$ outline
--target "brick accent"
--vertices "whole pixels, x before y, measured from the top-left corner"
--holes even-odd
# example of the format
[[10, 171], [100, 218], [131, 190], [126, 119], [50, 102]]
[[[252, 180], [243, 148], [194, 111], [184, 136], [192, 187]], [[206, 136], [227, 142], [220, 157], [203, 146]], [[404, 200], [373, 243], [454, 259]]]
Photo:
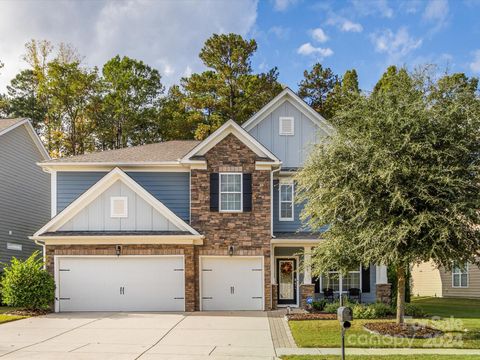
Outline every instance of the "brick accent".
[[315, 285], [313, 284], [301, 284], [300, 287], [300, 307], [304, 309], [308, 306], [307, 305], [306, 301], [308, 297], [314, 297]]
[[[186, 246], [166, 245], [122, 245], [122, 256], [129, 255], [185, 255], [185, 309], [189, 312], [195, 310], [195, 267], [194, 250], [193, 245]], [[54, 275], [54, 255], [116, 255], [115, 245], [57, 245], [55, 246], [46, 246], [46, 266], [48, 271]]]
[[271, 285], [272, 289], [272, 310], [274, 310], [278, 309], [278, 284], [273, 284]]
[[389, 305], [391, 304], [391, 284], [377, 284], [376, 287], [376, 301], [379, 302]]
[[[231, 133], [205, 154], [207, 165], [207, 170], [194, 169], [191, 173], [191, 224], [194, 228], [205, 236], [204, 245], [195, 247], [196, 264], [200, 255], [228, 255], [228, 246], [234, 246], [234, 256], [264, 256], [265, 309], [270, 309], [271, 305], [270, 250], [270, 242], [271, 238], [270, 225], [270, 170], [255, 170], [256, 154]], [[210, 212], [210, 172], [235, 171], [252, 174], [252, 212], [233, 213]], [[199, 273], [196, 277], [196, 289], [197, 297], [196, 310], [200, 307], [199, 292]]]

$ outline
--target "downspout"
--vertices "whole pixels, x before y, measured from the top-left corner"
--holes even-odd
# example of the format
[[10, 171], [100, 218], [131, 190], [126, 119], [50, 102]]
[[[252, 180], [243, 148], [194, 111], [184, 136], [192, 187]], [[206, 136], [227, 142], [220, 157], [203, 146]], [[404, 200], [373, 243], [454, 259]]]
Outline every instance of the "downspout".
[[43, 267], [44, 271], [46, 268], [46, 247], [44, 241], [39, 240], [37, 239], [33, 239], [33, 237], [29, 237], [29, 238], [34, 240], [35, 244], [39, 246], [42, 246], [43, 265]]

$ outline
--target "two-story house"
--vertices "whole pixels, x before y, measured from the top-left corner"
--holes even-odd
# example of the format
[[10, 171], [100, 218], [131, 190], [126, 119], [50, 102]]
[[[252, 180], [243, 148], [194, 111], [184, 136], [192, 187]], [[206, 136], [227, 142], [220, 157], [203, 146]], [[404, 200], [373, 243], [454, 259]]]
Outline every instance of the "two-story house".
[[28, 237], [47, 221], [50, 217], [50, 183], [49, 174], [43, 172], [41, 168], [37, 166], [37, 162], [46, 160], [50, 158], [41, 141], [28, 119], [22, 118], [15, 118], [11, 119], [0, 119], [0, 269], [14, 257], [24, 259], [31, 255], [35, 250], [42, 250], [37, 246]]
[[333, 271], [319, 278], [312, 278], [309, 260], [312, 247], [318, 243], [320, 234], [313, 234], [298, 220], [302, 206], [295, 203], [295, 184], [292, 177], [302, 165], [312, 144], [326, 139], [333, 131], [332, 127], [289, 89], [285, 89], [242, 126], [230, 120], [203, 141], [172, 141], [42, 162], [40, 166], [51, 174], [52, 190], [52, 219], [31, 238], [45, 247], [47, 268], [54, 274], [57, 286], [55, 311], [121, 310], [168, 311], [221, 310], [266, 310], [282, 305], [303, 306], [307, 296], [321, 297], [323, 288], [332, 288], [337, 294], [350, 288], [363, 289], [363, 301], [374, 301], [379, 284], [387, 283], [385, 266], [352, 269], [348, 275], [337, 277]]

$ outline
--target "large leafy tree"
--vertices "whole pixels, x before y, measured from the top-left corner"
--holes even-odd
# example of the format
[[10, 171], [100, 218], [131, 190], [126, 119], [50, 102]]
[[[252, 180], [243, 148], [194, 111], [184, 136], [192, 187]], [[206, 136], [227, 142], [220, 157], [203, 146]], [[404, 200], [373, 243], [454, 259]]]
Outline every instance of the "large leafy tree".
[[97, 104], [95, 114], [98, 125], [98, 140], [102, 149], [116, 149], [151, 142], [157, 140], [155, 135], [157, 126], [156, 121], [160, 97], [164, 90], [158, 70], [152, 68], [141, 61], [117, 55], [104, 65], [102, 71], [102, 93], [95, 103]]
[[480, 196], [478, 151], [480, 144], [480, 102], [476, 90], [476, 81], [457, 74], [434, 81], [421, 77], [413, 77], [404, 70], [389, 68], [371, 96], [359, 96], [353, 99], [348, 109], [343, 109], [334, 116], [339, 125], [336, 133], [328, 142], [317, 145], [297, 179], [300, 193], [299, 200], [306, 203], [302, 216], [315, 230], [329, 223], [324, 239], [314, 250], [313, 270], [318, 274], [339, 266], [343, 272], [360, 263], [391, 264], [397, 271], [397, 323], [403, 323], [405, 296], [405, 274], [410, 264], [431, 260], [439, 266], [451, 269], [453, 261], [478, 263], [476, 256], [480, 247]]
[[182, 86], [185, 93], [185, 102], [190, 108], [203, 116], [203, 120], [197, 127], [195, 136], [202, 140], [230, 118], [241, 124], [267, 102], [281, 91], [281, 85], [277, 82], [278, 72], [276, 68], [272, 69], [266, 73], [254, 74], [252, 70], [251, 59], [257, 49], [257, 44], [255, 40], [247, 40], [236, 34], [213, 34], [205, 43], [199, 54], [200, 58], [208, 69], [200, 74], [194, 74], [187, 78], [182, 79]]
[[324, 68], [320, 63], [316, 63], [310, 71], [306, 70], [304, 72], [304, 79], [299, 83], [298, 94], [305, 101], [315, 110], [327, 119], [331, 118], [334, 112], [334, 102], [331, 98], [335, 96], [335, 93], [341, 90], [341, 79], [329, 68]]

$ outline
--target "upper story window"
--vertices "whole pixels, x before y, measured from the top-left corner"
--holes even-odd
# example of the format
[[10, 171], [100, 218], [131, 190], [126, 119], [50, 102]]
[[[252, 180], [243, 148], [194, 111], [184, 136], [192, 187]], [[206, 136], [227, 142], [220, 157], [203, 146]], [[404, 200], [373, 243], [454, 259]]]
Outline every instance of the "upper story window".
[[467, 288], [469, 280], [468, 275], [468, 263], [458, 264], [459, 263], [454, 263], [452, 271], [452, 287]]
[[219, 179], [220, 193], [220, 211], [225, 212], [241, 212], [243, 204], [242, 203], [242, 173], [220, 173]]
[[292, 117], [280, 117], [279, 120], [279, 134], [282, 135], [294, 135], [294, 118]]
[[281, 182], [279, 186], [279, 211], [280, 215], [279, 217], [280, 221], [294, 221], [294, 185], [292, 180], [288, 182]]
[[128, 216], [128, 198], [126, 197], [111, 197], [111, 203], [110, 214], [111, 218], [127, 218]]

